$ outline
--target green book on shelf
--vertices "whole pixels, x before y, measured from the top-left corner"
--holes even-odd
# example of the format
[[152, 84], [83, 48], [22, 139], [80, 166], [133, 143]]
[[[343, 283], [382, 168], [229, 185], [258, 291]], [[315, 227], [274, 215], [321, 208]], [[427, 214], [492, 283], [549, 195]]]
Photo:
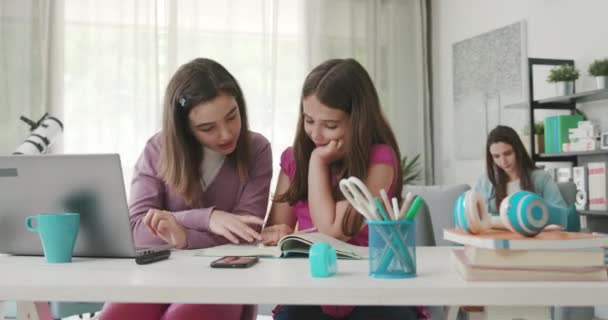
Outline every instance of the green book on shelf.
[[568, 129], [578, 127], [578, 122], [584, 120], [582, 115], [559, 115], [545, 118], [545, 130], [544, 134], [545, 140], [545, 153], [557, 153], [562, 152], [563, 143], [569, 142], [568, 133]]

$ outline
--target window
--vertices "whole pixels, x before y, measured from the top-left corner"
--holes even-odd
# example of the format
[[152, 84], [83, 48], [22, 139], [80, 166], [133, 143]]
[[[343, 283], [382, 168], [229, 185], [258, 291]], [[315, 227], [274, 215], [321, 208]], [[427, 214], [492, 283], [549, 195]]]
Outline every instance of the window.
[[216, 1], [134, 1], [116, 0], [104, 1], [66, 0], [64, 11], [65, 21], [64, 36], [64, 100], [63, 119], [65, 124], [64, 153], [120, 153], [126, 185], [130, 184], [133, 167], [148, 138], [161, 129], [163, 93], [168, 80], [179, 65], [198, 57], [208, 57], [221, 63], [235, 76], [242, 86], [248, 106], [250, 128], [265, 135], [272, 142], [276, 180], [280, 154], [284, 148], [292, 143], [297, 117], [301, 85], [307, 71], [304, 46], [303, 23], [303, 0], [280, 1], [246, 0]]

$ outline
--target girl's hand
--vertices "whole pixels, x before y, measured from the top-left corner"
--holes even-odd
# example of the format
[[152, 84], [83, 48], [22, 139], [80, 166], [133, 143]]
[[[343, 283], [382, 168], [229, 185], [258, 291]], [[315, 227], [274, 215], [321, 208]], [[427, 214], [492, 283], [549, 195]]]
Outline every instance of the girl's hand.
[[293, 233], [294, 230], [289, 226], [285, 224], [277, 224], [279, 225], [274, 225], [264, 228], [262, 235], [262, 244], [267, 245], [276, 245], [281, 238], [286, 235]]
[[149, 209], [144, 218], [144, 223], [153, 234], [168, 243], [173, 245], [179, 249], [183, 249], [187, 247], [187, 237], [185, 228], [178, 223], [174, 215], [167, 211], [156, 209]]
[[327, 145], [316, 147], [313, 151], [311, 155], [317, 157], [322, 160], [324, 164], [329, 164], [344, 157], [344, 149], [343, 147], [344, 143], [342, 139], [337, 140], [331, 140]]
[[264, 221], [259, 217], [247, 214], [243, 215], [235, 214], [219, 210], [213, 210], [209, 222], [209, 230], [215, 234], [223, 236], [233, 243], [238, 244], [240, 238], [247, 242], [251, 242], [262, 239], [259, 233], [250, 227], [251, 224], [263, 225]]

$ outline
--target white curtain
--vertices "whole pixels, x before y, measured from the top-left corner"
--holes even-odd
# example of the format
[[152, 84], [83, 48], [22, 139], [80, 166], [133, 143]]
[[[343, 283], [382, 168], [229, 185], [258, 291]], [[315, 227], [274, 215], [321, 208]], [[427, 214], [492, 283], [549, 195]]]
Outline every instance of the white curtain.
[[417, 154], [421, 154], [422, 183], [433, 183], [432, 158], [431, 116], [427, 57], [426, 0], [310, 0], [306, 2], [308, 8], [306, 17], [307, 41], [307, 60], [310, 67], [330, 58], [341, 57], [354, 57], [364, 65], [374, 80], [385, 112], [396, 135], [402, 155], [411, 159]]
[[234, 74], [245, 92], [251, 128], [265, 135], [273, 144], [276, 165], [282, 148], [290, 144], [293, 136], [293, 126], [297, 118], [297, 107], [299, 88], [306, 71], [303, 49], [303, 20], [300, 16], [303, 1], [239, 0], [222, 1], [200, 0], [177, 1], [161, 0], [154, 1], [120, 0], [97, 1], [89, 0], [65, 0], [65, 103], [63, 113], [66, 125], [63, 151], [80, 153], [117, 152], [121, 154], [127, 184], [130, 179], [132, 168], [148, 137], [160, 129], [162, 112], [161, 107], [162, 96], [167, 82], [178, 66], [197, 57], [208, 57], [218, 61]]
[[29, 126], [19, 120], [22, 115], [37, 121], [49, 108], [47, 90], [48, 79], [50, 8], [49, 0], [1, 0], [0, 5], [0, 151], [0, 155], [12, 153], [23, 141], [29, 133]]
[[[10, 123], [3, 118], [0, 124], [16, 128], [15, 119], [28, 108], [46, 105], [40, 100], [33, 101], [33, 91], [40, 92], [40, 97], [51, 96], [56, 106], [52, 111], [64, 120], [63, 151], [67, 153], [120, 153], [127, 186], [130, 180], [133, 166], [148, 137], [160, 130], [162, 95], [168, 80], [178, 66], [197, 57], [212, 58], [223, 64], [239, 81], [245, 93], [251, 129], [265, 135], [272, 143], [276, 170], [281, 151], [292, 143], [298, 112], [301, 85], [309, 70], [325, 59], [337, 57], [355, 57], [365, 65], [375, 80], [388, 117], [392, 121], [403, 155], [423, 154], [426, 145], [423, 125], [425, 116], [422, 20], [423, 0], [227, 0], [223, 1], [207, 0], [54, 0], [50, 19], [61, 22], [60, 27], [51, 28], [54, 49], [28, 47], [34, 42], [25, 40], [22, 51], [11, 51], [0, 68], [12, 68], [14, 74], [51, 59], [51, 78], [38, 74], [23, 76], [23, 88], [15, 86], [11, 81], [4, 78], [0, 81], [3, 103], [13, 106]], [[11, 10], [4, 9], [7, 3], [19, 3], [20, 11], [25, 11], [23, 3], [45, 3], [48, 12], [48, 1], [2, 0], [2, 46], [7, 29], [33, 29], [44, 23], [32, 18], [18, 22], [5, 18]], [[55, 79], [49, 89], [53, 94], [45, 95], [45, 88], [34, 87], [41, 78]], [[14, 65], [26, 52], [31, 52], [36, 62]], [[40, 114], [45, 108], [41, 107], [29, 113]]]

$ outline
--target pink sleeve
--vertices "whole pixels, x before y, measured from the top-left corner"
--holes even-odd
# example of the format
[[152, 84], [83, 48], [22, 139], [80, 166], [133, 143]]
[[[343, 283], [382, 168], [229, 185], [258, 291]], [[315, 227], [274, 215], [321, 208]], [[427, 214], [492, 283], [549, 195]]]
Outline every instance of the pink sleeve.
[[370, 151], [369, 160], [370, 165], [375, 164], [385, 164], [396, 168], [396, 161], [397, 161], [395, 153], [392, 147], [388, 145], [384, 144], [379, 144], [372, 146]]
[[292, 147], [289, 147], [284, 150], [282, 154], [281, 153], [280, 165], [282, 172], [286, 174], [292, 181], [295, 176], [296, 166], [296, 165]]
[[[370, 166], [376, 164], [383, 164], [392, 167], [394, 171], [396, 171], [397, 165], [397, 158], [395, 153], [392, 147], [388, 145], [384, 144], [378, 144], [371, 147], [369, 158], [369, 162]], [[396, 176], [388, 190], [386, 190], [389, 197], [393, 197], [394, 195]]]

